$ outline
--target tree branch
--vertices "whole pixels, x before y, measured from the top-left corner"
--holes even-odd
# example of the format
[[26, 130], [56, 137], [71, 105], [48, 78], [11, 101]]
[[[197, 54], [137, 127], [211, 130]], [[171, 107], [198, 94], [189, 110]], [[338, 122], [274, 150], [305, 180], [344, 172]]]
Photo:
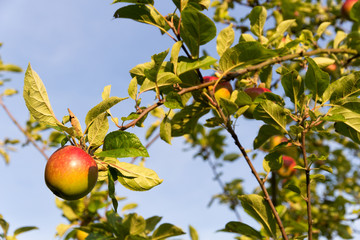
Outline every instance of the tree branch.
[[305, 138], [306, 134], [306, 130], [301, 133], [301, 148], [303, 156], [306, 177], [306, 184], [307, 194], [306, 201], [307, 205], [308, 225], [308, 239], [311, 240], [312, 240], [312, 222], [311, 203], [311, 198], [310, 173], [310, 168], [308, 165], [306, 150], [305, 145]]
[[47, 161], [49, 159], [47, 155], [44, 150], [40, 147], [32, 137], [17, 121], [3, 102], [2, 96], [0, 96], [0, 104], [6, 113], [15, 125], [25, 136], [34, 146], [43, 156]]
[[234, 140], [235, 144], [239, 149], [243, 155], [247, 163], [250, 168], [252, 173], [255, 177], [263, 192], [265, 196], [264, 198], [268, 203], [277, 223], [280, 229], [282, 236], [284, 240], [288, 240], [288, 238], [286, 234], [285, 229], [272, 201], [265, 186], [263, 181], [260, 178], [248, 155], [246, 151], [241, 144], [239, 140], [237, 135], [230, 124], [228, 124], [226, 129], [230, 134]]

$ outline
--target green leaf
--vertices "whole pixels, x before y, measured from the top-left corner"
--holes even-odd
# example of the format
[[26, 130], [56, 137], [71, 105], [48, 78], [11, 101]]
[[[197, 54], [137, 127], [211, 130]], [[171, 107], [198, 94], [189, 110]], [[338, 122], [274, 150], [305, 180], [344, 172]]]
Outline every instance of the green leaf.
[[314, 175], [310, 175], [310, 179], [315, 181], [319, 181], [323, 182], [327, 179], [326, 178], [324, 175], [320, 174], [312, 174]]
[[5, 90], [2, 95], [7, 96], [11, 96], [17, 94], [18, 92], [16, 89], [9, 88], [5, 89]]
[[156, 88], [156, 84], [159, 88], [166, 86], [170, 86], [174, 84], [180, 84], [181, 82], [180, 78], [173, 73], [169, 72], [161, 72], [163, 73], [159, 73], [157, 77], [157, 83], [156, 83], [152, 81], [147, 78], [144, 81], [141, 87], [140, 88], [140, 93], [151, 90]]
[[345, 39], [346, 39], [347, 35], [345, 32], [341, 31], [337, 31], [336, 35], [334, 39], [333, 48], [338, 48], [341, 42]]
[[180, 75], [184, 73], [198, 69], [205, 69], [209, 68], [212, 64], [216, 63], [217, 60], [214, 58], [210, 56], [204, 56], [198, 59], [188, 59], [190, 58], [181, 57], [179, 58], [179, 62], [177, 66], [177, 75]]
[[277, 128], [272, 125], [262, 125], [260, 128], [257, 136], [254, 140], [253, 144], [253, 148], [256, 149], [260, 147], [273, 136], [281, 134], [281, 131]]
[[164, 31], [166, 27], [166, 23], [163, 17], [151, 7], [143, 4], [137, 4], [135, 5], [130, 5], [123, 7], [119, 9], [114, 13], [114, 17], [117, 18], [125, 18], [134, 20], [143, 23], [152, 25], [157, 27], [161, 30]]
[[186, 7], [181, 13], [181, 26], [180, 33], [181, 37], [186, 45], [189, 49], [193, 57], [195, 58], [199, 56], [199, 50], [200, 46], [206, 44], [216, 36], [216, 27], [213, 21], [208, 17], [197, 10], [191, 7]]
[[[126, 215], [124, 219], [124, 225], [129, 226], [129, 233], [135, 237], [137, 235], [141, 235], [141, 233], [143, 233], [146, 227], [146, 223], [145, 219], [141, 216], [137, 215], [137, 213], [132, 213], [127, 215]], [[134, 240], [137, 240], [137, 238], [134, 238]]]
[[233, 102], [229, 100], [224, 98], [221, 98], [219, 99], [220, 105], [223, 109], [225, 114], [228, 116], [234, 114], [238, 109], [238, 105]]
[[23, 96], [27, 107], [30, 112], [31, 116], [32, 116], [39, 122], [51, 127], [55, 128], [60, 125], [62, 125], [56, 118], [51, 106], [46, 89], [42, 81], [36, 72], [32, 69], [30, 64], [29, 64], [25, 74], [24, 83]]
[[154, 232], [152, 236], [152, 240], [157, 240], [164, 239], [169, 237], [176, 236], [180, 235], [185, 234], [181, 229], [169, 223], [163, 223], [165, 224], [161, 224]]
[[221, 57], [224, 52], [229, 48], [230, 48], [234, 41], [235, 35], [235, 34], [232, 23], [229, 23], [231, 24], [227, 27], [221, 30], [217, 38], [216, 43], [217, 43], [216, 48], [218, 55]]
[[186, 106], [186, 107], [174, 115], [173, 119], [171, 120], [172, 128], [172, 136], [174, 137], [183, 135], [192, 132], [196, 126], [197, 123], [200, 118], [207, 113], [208, 113], [210, 108], [208, 106], [198, 102], [195, 102], [194, 104]]
[[256, 230], [250, 226], [244, 223], [240, 222], [231, 221], [226, 224], [225, 229], [220, 230], [226, 232], [236, 233], [249, 237], [252, 239], [263, 239], [263, 237], [260, 232]]
[[330, 115], [341, 115], [345, 118], [345, 122], [343, 119], [342, 122], [352, 128], [358, 132], [360, 132], [360, 110], [355, 108], [355, 109], [348, 108], [343, 106], [334, 106], [330, 111]]
[[104, 100], [110, 97], [111, 85], [108, 85], [104, 87], [102, 94], [102, 99]]
[[134, 76], [130, 82], [128, 89], [128, 93], [129, 95], [132, 99], [136, 100], [138, 88], [137, 87], [138, 83], [137, 82], [137, 78], [135, 77]]
[[161, 68], [164, 61], [169, 52], [169, 49], [167, 49], [167, 50], [158, 54], [154, 54], [151, 58], [151, 68], [147, 69], [144, 70], [144, 71], [146, 78], [153, 82], [159, 81], [158, 79], [158, 75], [160, 68]]
[[164, 181], [159, 178], [155, 171], [151, 170], [151, 169], [136, 165], [125, 162], [116, 162], [115, 164], [111, 164], [111, 167], [117, 170], [117, 178], [120, 183], [125, 187], [131, 190], [136, 191], [146, 191], [162, 183]]
[[138, 156], [146, 157], [150, 157], [146, 149], [142, 144], [136, 135], [132, 133], [121, 131], [115, 131], [110, 133], [106, 136], [104, 140], [103, 151], [95, 154], [102, 157], [125, 158], [128, 157], [140, 157]]
[[314, 57], [313, 59], [316, 64], [321, 68], [324, 68], [330, 65], [335, 63], [335, 60], [331, 58], [323, 57]]
[[184, 107], [184, 105], [182, 101], [181, 95], [175, 92], [170, 92], [170, 93], [166, 95], [166, 100], [164, 104], [165, 107], [172, 109], [183, 109]]
[[287, 132], [286, 127], [286, 122], [287, 124], [286, 118], [286, 114], [284, 108], [273, 102], [269, 100], [266, 100], [257, 105], [255, 109], [254, 114], [254, 118], [258, 120], [261, 120], [268, 124], [272, 125], [275, 127], [279, 126], [280, 127], [285, 131], [283, 132]]
[[301, 194], [301, 192], [300, 188], [295, 185], [291, 184], [288, 185], [287, 186], [286, 184], [285, 189], [287, 189], [298, 194]]
[[199, 240], [199, 237], [197, 232], [195, 228], [190, 225], [189, 226], [189, 232], [191, 240]]
[[129, 210], [132, 210], [138, 207], [138, 204], [134, 203], [128, 203], [130, 204], [126, 204], [122, 209], [122, 212]]
[[359, 23], [360, 21], [360, 15], [359, 17], [360, 9], [360, 3], [358, 2], [357, 2], [352, 6], [349, 16], [350, 14], [350, 18], [355, 21]]
[[147, 219], [146, 220], [146, 232], [149, 233], [153, 231], [158, 223], [161, 221], [162, 217], [156, 216], [152, 216], [154, 217], [151, 217]]
[[283, 163], [282, 155], [280, 153], [276, 152], [272, 152], [268, 154], [267, 154], [264, 159], [263, 163], [263, 167], [266, 172], [275, 171], [279, 170], [282, 167]]
[[234, 161], [240, 157], [241, 156], [237, 153], [232, 153], [225, 155], [223, 158], [224, 161], [230, 161], [230, 162]]
[[264, 47], [258, 42], [241, 42], [233, 47], [226, 50], [221, 57], [219, 63], [220, 68], [222, 72], [227, 72], [233, 69], [246, 65], [256, 64], [265, 60], [279, 55], [280, 51], [278, 50], [274, 50], [268, 49]]
[[249, 15], [249, 18], [251, 27], [250, 29], [251, 31], [255, 36], [260, 37], [263, 35], [263, 28], [265, 24], [267, 16], [267, 11], [265, 7], [261, 6], [257, 6], [253, 8]]
[[178, 75], [177, 74], [177, 69], [179, 53], [183, 43], [181, 42], [183, 41], [179, 41], [175, 43], [172, 48], [171, 53], [170, 62], [173, 64], [174, 74]]
[[293, 71], [289, 71], [282, 75], [281, 82], [285, 92], [285, 95], [289, 97], [293, 103], [297, 104], [300, 97], [304, 92], [304, 82], [301, 77], [296, 70], [291, 70]]
[[1, 64], [1, 61], [0, 63], [0, 71], [18, 72], [22, 72], [22, 69], [19, 67], [15, 65], [11, 64]]
[[98, 104], [89, 111], [86, 116], [85, 121], [85, 122], [88, 127], [90, 123], [101, 114], [105, 112], [112, 107], [118, 103], [128, 98], [110, 97], [109, 97]]
[[106, 112], [99, 115], [99, 116], [95, 118], [93, 122], [90, 126], [88, 130], [88, 141], [90, 146], [98, 146], [102, 145], [104, 139], [108, 131], [109, 127], [109, 123], [107, 117], [108, 114]]
[[347, 97], [352, 96], [356, 96], [360, 95], [359, 83], [360, 81], [360, 71], [358, 71], [343, 77], [331, 83], [326, 90], [323, 95], [323, 101], [325, 102], [329, 100], [333, 102], [337, 100], [341, 100]]
[[296, 20], [294, 19], [288, 19], [290, 20], [285, 20], [283, 21], [277, 26], [275, 34], [273, 34], [269, 40], [268, 44], [270, 44], [274, 41], [278, 39], [283, 37], [285, 32], [294, 24], [296, 23]]
[[234, 90], [232, 94], [231, 95], [231, 101], [233, 101], [239, 106], [249, 105], [252, 104], [252, 100], [250, 96], [243, 91], [239, 90]]
[[171, 122], [168, 118], [167, 115], [163, 120], [160, 125], [160, 138], [169, 144], [171, 144]]
[[27, 226], [25, 227], [21, 227], [15, 230], [14, 233], [14, 237], [22, 233], [27, 232], [29, 231], [38, 229], [37, 227], [33, 226]]
[[325, 31], [330, 24], [331, 26], [331, 22], [322, 22], [318, 28], [316, 34], [315, 39], [318, 40]]
[[320, 99], [325, 91], [328, 87], [330, 83], [330, 79], [329, 74], [321, 70], [314, 60], [310, 58], [306, 58], [308, 62], [308, 69], [305, 76], [305, 83], [306, 87], [310, 90], [313, 96], [313, 98]]
[[326, 171], [330, 173], [333, 173], [333, 169], [329, 166], [325, 165], [321, 165], [319, 168], [322, 170]]
[[117, 173], [115, 169], [111, 167], [109, 167], [108, 170], [108, 187], [109, 197], [111, 198], [115, 213], [116, 211], [117, 213], [118, 203], [118, 202], [116, 198], [115, 191], [115, 184], [114, 182], [117, 178]]
[[3, 231], [4, 235], [8, 235], [7, 234], [9, 227], [9, 223], [4, 219], [3, 218], [1, 214], [0, 215], [0, 225]]
[[268, 204], [262, 196], [255, 194], [252, 194], [248, 195], [241, 195], [239, 198], [244, 209], [247, 213], [261, 224], [268, 235], [275, 239], [277, 239], [276, 230], [276, 222]]

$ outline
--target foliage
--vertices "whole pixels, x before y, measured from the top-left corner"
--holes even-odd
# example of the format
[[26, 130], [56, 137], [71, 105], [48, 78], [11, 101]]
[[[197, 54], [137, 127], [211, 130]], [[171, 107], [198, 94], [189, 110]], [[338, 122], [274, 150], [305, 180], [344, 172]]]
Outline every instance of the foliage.
[[[324, 237], [330, 240], [336, 236], [346, 239], [352, 238], [352, 222], [359, 220], [360, 181], [357, 164], [360, 139], [360, 102], [359, 39], [360, 25], [355, 13], [359, 9], [360, 3], [356, 3], [351, 11], [352, 21], [342, 19], [339, 2], [327, 1], [325, 6], [321, 2], [285, 1], [214, 1], [210, 4], [210, 0], [173, 0], [175, 10], [166, 15], [158, 12], [154, 1], [116, 1], [112, 3], [121, 5], [114, 15], [116, 19], [126, 18], [158, 28], [162, 34], [174, 40], [174, 44], [161, 52], [149, 57], [149, 62], [139, 64], [130, 70], [128, 91], [129, 97], [110, 96], [111, 86], [106, 86], [102, 93], [102, 101], [88, 111], [83, 127], [72, 112], [58, 120], [51, 106], [44, 83], [29, 63], [25, 74], [23, 96], [31, 116], [26, 134], [29, 140], [37, 133], [36, 126], [40, 126], [41, 130], [52, 128], [51, 141], [42, 142], [48, 145], [53, 143], [70, 144], [81, 147], [94, 157], [99, 167], [98, 185], [88, 197], [75, 201], [58, 201], [57, 205], [69, 221], [69, 225], [59, 225], [58, 234], [66, 239], [75, 237], [77, 229], [89, 233], [88, 239], [163, 239], [185, 233], [180, 228], [166, 222], [156, 227], [161, 218], [157, 216], [146, 219], [135, 213], [121, 215], [117, 212], [119, 199], [114, 192], [116, 180], [124, 187], [137, 191], [146, 191], [161, 184], [163, 180], [152, 170], [137, 164], [119, 161], [123, 158], [149, 157], [148, 151], [135, 134], [128, 131], [130, 127], [149, 126], [146, 133], [147, 140], [159, 129], [159, 133], [156, 137], [170, 144], [173, 137], [184, 137], [191, 149], [196, 150], [195, 157], [200, 157], [209, 164], [223, 192], [214, 196], [212, 200], [218, 199], [221, 204], [226, 204], [238, 215], [235, 209], [240, 207], [260, 225], [254, 227], [240, 221], [224, 223], [222, 231], [236, 233], [238, 239], [308, 239]], [[240, 143], [236, 126], [244, 123], [242, 116], [249, 107], [254, 107], [253, 117], [263, 124], [254, 140], [253, 153], [265, 152], [263, 170], [255, 169], [248, 153]], [[260, 187], [249, 194], [243, 192], [241, 178], [224, 183], [219, 169], [225, 161], [235, 165], [240, 161], [246, 162]], [[290, 156], [296, 160], [295, 175], [286, 177], [280, 175], [276, 172], [283, 165], [282, 156]], [[236, 87], [229, 99], [213, 97], [216, 86], [228, 80]], [[114, 117], [109, 110], [117, 104], [126, 104], [134, 100], [136, 111], [124, 116]], [[251, 98], [244, 90], [253, 87], [266, 88], [272, 90]], [[211, 56], [201, 50], [212, 40], [216, 40], [216, 51], [219, 56]], [[228, 153], [224, 151], [226, 137], [231, 137], [237, 149], [237, 153]], [[202, 71], [212, 69], [218, 80], [205, 83]], [[244, 3], [249, 11], [238, 19], [232, 15], [231, 9], [245, 8]], [[153, 94], [155, 102], [143, 104], [141, 96], [146, 92]], [[282, 140], [270, 148], [263, 147], [276, 136], [281, 136]], [[215, 8], [214, 21], [204, 13], [210, 7]], [[198, 239], [196, 231], [191, 226], [189, 230], [192, 239]], [[155, 117], [155, 122], [149, 124], [147, 120], [149, 113]], [[336, 63], [337, 71], [329, 71], [326, 67]], [[349, 21], [351, 31], [342, 26], [343, 21]], [[109, 132], [110, 123], [119, 129]], [[240, 31], [240, 38], [235, 40], [235, 31]], [[0, 97], [13, 94], [8, 89]], [[43, 139], [40, 134], [34, 141]], [[223, 22], [225, 27], [214, 22]], [[218, 33], [218, 26], [224, 27]]]

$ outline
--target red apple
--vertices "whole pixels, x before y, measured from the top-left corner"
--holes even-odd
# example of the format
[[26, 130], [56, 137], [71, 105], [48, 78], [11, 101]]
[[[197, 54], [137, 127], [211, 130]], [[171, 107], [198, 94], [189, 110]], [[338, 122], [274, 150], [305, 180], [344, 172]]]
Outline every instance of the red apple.
[[87, 153], [79, 147], [71, 146], [66, 146], [59, 149], [52, 154], [47, 163], [45, 169], [45, 182], [49, 189], [57, 196], [66, 200], [77, 200], [87, 195], [93, 188], [97, 182], [98, 172], [98, 168], [94, 159]]
[[[258, 96], [266, 92], [271, 92], [269, 89], [261, 87], [254, 87], [252, 88], [248, 88], [244, 90], [245, 93], [250, 96], [253, 101]], [[244, 116], [247, 118], [252, 119], [254, 118], [253, 115], [255, 109], [257, 105], [257, 104], [252, 103], [249, 108], [245, 111]]]
[[325, 67], [324, 71], [329, 72], [327, 73], [332, 73], [336, 71], [337, 69], [337, 65], [334, 63], [335, 64], [331, 64], [326, 67]]
[[[226, 81], [227, 82], [221, 82], [216, 86], [215, 93], [215, 97], [218, 102], [220, 98], [230, 99], [231, 94], [233, 90], [231, 85], [230, 82]], [[218, 80], [218, 78], [214, 76], [205, 76], [204, 78], [203, 76], [204, 82], [209, 82]], [[209, 86], [207, 90], [211, 91], [213, 90], [213, 86]]]
[[350, 13], [351, 9], [356, 2], [358, 2], [358, 0], [346, 0], [343, 4], [341, 10], [342, 15], [347, 18], [349, 18], [350, 17]]
[[282, 177], [287, 178], [293, 175], [296, 171], [296, 169], [294, 168], [296, 164], [295, 160], [291, 157], [289, 156], [285, 156], [285, 155], [281, 158], [283, 158], [283, 166], [278, 170], [278, 174]]

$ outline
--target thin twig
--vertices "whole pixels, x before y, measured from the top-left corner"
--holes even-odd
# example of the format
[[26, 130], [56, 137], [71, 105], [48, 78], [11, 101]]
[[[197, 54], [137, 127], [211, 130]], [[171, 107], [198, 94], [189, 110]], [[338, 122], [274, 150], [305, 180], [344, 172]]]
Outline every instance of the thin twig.
[[255, 177], [262, 190], [264, 194], [264, 198], [268, 203], [277, 223], [281, 232], [282, 236], [284, 240], [288, 240], [288, 238], [286, 234], [285, 229], [280, 218], [279, 214], [278, 214], [265, 186], [263, 181], [260, 178], [248, 155], [246, 151], [241, 144], [239, 140], [237, 135], [230, 124], [228, 124], [226, 129], [230, 134], [234, 140], [235, 144], [239, 149], [243, 155], [247, 163], [250, 168], [252, 173]]
[[47, 155], [44, 151], [36, 142], [28, 132], [19, 124], [15, 118], [11, 113], [7, 107], [3, 102], [2, 96], [0, 96], [0, 104], [6, 113], [13, 122], [15, 125], [25, 136], [34, 146], [43, 156], [47, 161], [49, 159]]
[[142, 111], [138, 118], [134, 119], [133, 121], [126, 125], [120, 127], [120, 130], [125, 130], [136, 125], [137, 122], [139, 121], [150, 112], [160, 106], [164, 103], [164, 100], [159, 100], [159, 101], [147, 108]]
[[308, 166], [307, 156], [306, 152], [305, 143], [306, 130], [301, 133], [301, 148], [303, 156], [305, 170], [306, 178], [306, 182], [307, 196], [305, 200], [306, 200], [307, 205], [308, 225], [308, 239], [311, 240], [312, 240], [312, 222], [311, 203], [311, 198], [310, 173], [310, 166]]

